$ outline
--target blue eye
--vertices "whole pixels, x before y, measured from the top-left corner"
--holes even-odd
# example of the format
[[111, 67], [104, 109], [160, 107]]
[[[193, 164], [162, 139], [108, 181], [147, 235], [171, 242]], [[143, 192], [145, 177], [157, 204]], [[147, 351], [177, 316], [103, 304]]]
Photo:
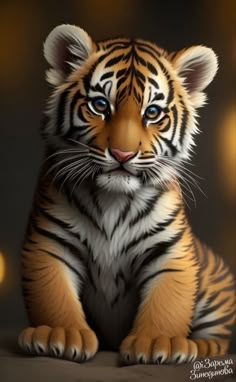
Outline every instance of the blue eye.
[[104, 115], [108, 115], [110, 112], [110, 107], [109, 103], [105, 98], [101, 97], [94, 97], [90, 102], [90, 106], [92, 110], [95, 114]]
[[162, 110], [156, 105], [151, 105], [147, 107], [144, 113], [144, 118], [150, 121], [152, 121], [160, 118], [157, 118], [162, 114]]

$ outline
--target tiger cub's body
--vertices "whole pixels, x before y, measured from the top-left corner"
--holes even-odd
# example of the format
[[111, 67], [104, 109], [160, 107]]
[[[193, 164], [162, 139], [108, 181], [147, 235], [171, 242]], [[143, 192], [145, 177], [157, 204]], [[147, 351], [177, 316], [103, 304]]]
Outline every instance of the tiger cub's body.
[[195, 47], [169, 55], [155, 45], [141, 40], [117, 39], [93, 43], [86, 32], [76, 27], [60, 26], [50, 34], [45, 45], [45, 56], [52, 67], [47, 78], [56, 88], [46, 112], [48, 119], [42, 130], [46, 146], [46, 160], [42, 169], [23, 252], [23, 283], [26, 304], [32, 326], [24, 330], [19, 337], [20, 346], [31, 354], [46, 354], [82, 361], [94, 355], [98, 347], [120, 351], [125, 363], [190, 362], [198, 356], [224, 354], [227, 350], [235, 317], [235, 297], [233, 277], [223, 261], [194, 237], [186, 217], [179, 182], [191, 178], [190, 173], [183, 167], [193, 143], [193, 136], [196, 131], [196, 109], [204, 103], [203, 90], [214, 76], [217, 66], [215, 55], [209, 48]]

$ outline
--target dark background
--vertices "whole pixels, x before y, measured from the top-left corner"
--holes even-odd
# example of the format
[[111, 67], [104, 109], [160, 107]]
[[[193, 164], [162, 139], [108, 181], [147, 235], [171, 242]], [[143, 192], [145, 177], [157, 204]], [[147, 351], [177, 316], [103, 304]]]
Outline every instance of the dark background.
[[[18, 330], [27, 324], [20, 287], [20, 251], [43, 151], [42, 143], [39, 136], [39, 128], [42, 114], [49, 91], [44, 79], [44, 72], [47, 66], [42, 55], [43, 42], [50, 31], [58, 24], [69, 23], [81, 26], [95, 39], [124, 35], [149, 39], [170, 51], [197, 44], [202, 44], [213, 48], [219, 57], [220, 69], [214, 81], [208, 88], [209, 104], [200, 111], [200, 127], [202, 132], [196, 139], [197, 145], [193, 161], [195, 165], [192, 170], [202, 177], [201, 186], [207, 197], [195, 190], [197, 206], [189, 200], [188, 214], [195, 233], [224, 257], [236, 274], [236, 217], [235, 213], [236, 201], [236, 133], [235, 88], [234, 68], [236, 63], [236, 47], [234, 34], [236, 10], [234, 0], [173, 1], [125, 0], [104, 0], [44, 1], [17, 1], [7, 0], [0, 2], [0, 73], [1, 95], [0, 156], [0, 246], [5, 262], [6, 270], [4, 279], [0, 284], [0, 328]], [[236, 352], [236, 338], [233, 339], [234, 349]]]

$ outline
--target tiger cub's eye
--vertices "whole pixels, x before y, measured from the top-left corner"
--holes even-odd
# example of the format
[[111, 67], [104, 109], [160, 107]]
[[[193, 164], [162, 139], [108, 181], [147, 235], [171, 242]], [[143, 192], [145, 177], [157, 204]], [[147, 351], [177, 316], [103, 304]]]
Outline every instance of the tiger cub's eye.
[[110, 111], [110, 107], [109, 103], [105, 98], [101, 97], [97, 97], [93, 99], [92, 99], [90, 104], [93, 112], [95, 112], [97, 114], [107, 115]]
[[156, 120], [162, 112], [160, 108], [156, 105], [151, 105], [147, 107], [144, 114], [144, 117], [148, 120], [153, 121], [151, 120]]

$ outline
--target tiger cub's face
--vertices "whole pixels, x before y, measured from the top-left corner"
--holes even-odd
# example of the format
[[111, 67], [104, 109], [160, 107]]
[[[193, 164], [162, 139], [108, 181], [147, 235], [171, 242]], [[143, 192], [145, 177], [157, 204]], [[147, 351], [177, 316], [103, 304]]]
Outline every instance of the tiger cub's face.
[[217, 70], [217, 58], [211, 49], [201, 46], [197, 46], [169, 54], [154, 44], [140, 39], [135, 40], [119, 38], [94, 43], [85, 31], [75, 26], [63, 25], [54, 29], [47, 38], [44, 48], [45, 56], [51, 67], [47, 74], [47, 79], [55, 88], [47, 109], [48, 122], [43, 128], [42, 132], [52, 159], [52, 168], [58, 180], [75, 188], [86, 180], [94, 182], [97, 186], [113, 192], [131, 193], [145, 185], [165, 186], [170, 182], [176, 182], [179, 177], [183, 176], [183, 163], [190, 155], [194, 135], [197, 131], [196, 122], [196, 109], [204, 104], [205, 98], [203, 91], [213, 78]]

